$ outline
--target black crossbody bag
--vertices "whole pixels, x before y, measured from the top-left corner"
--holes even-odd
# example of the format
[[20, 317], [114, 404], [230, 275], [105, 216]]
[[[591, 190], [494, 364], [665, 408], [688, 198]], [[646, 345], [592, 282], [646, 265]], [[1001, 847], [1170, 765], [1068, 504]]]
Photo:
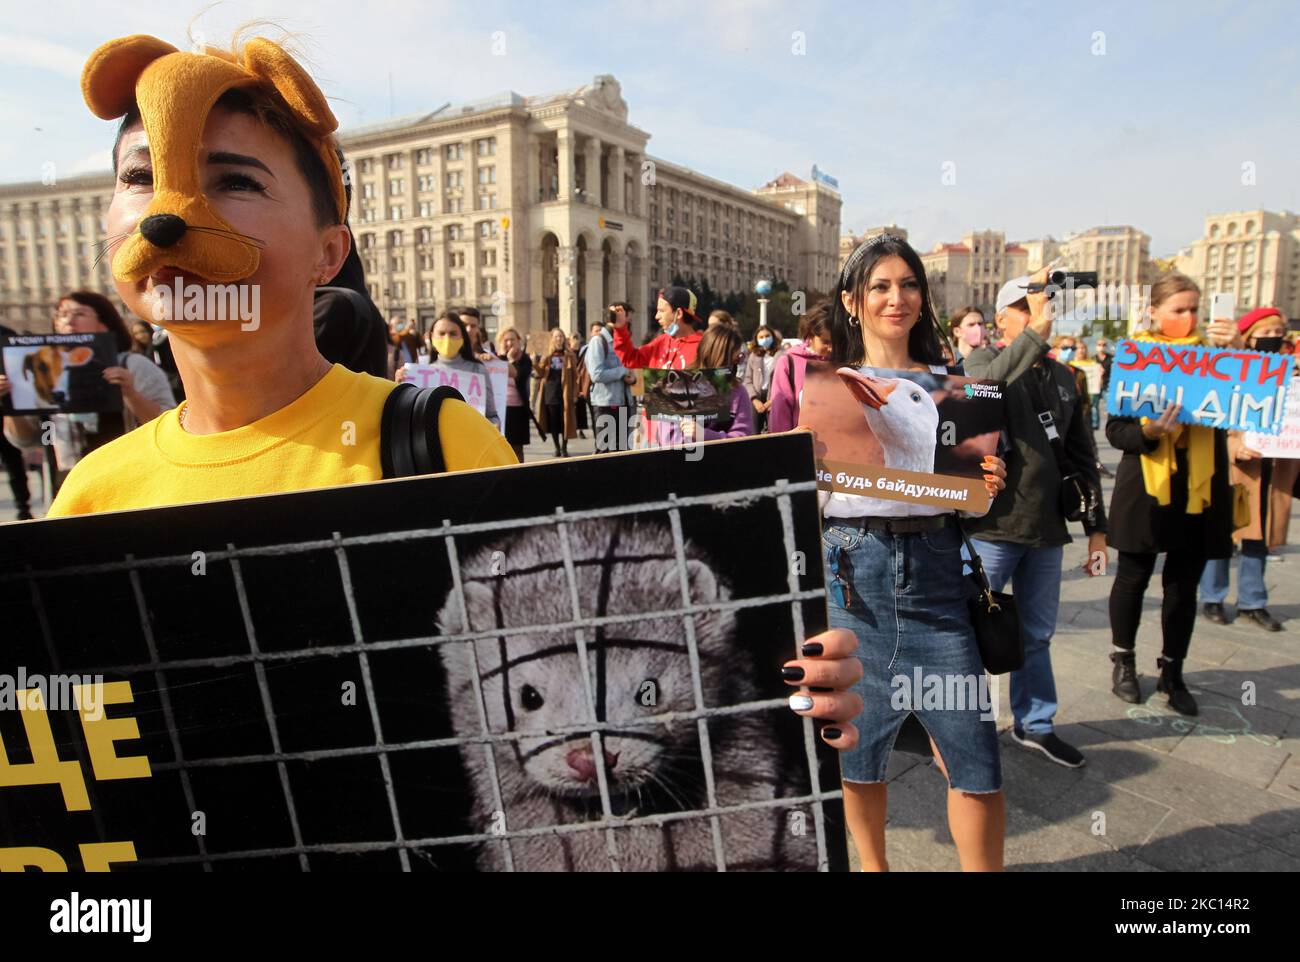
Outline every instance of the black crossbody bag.
[[1024, 663], [1024, 648], [1017, 607], [1012, 594], [993, 591], [989, 582], [980, 558], [959, 519], [953, 517], [970, 557], [971, 574], [967, 576], [968, 608], [981, 660], [987, 672], [996, 675], [1020, 669]]
[[1071, 469], [1052, 409], [1046, 401], [1034, 372], [1032, 370], [1025, 375], [1037, 417], [1047, 435], [1061, 478], [1059, 490], [1059, 504], [1062, 514], [1067, 521], [1082, 522], [1091, 529], [1098, 525], [1101, 495], [1082, 475]]

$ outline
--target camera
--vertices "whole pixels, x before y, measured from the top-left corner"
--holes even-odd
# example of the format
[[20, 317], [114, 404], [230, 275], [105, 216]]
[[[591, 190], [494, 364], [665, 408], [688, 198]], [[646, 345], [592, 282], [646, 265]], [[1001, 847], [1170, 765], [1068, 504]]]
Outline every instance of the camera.
[[1046, 282], [1041, 284], [1030, 283], [1025, 290], [1030, 293], [1038, 293], [1052, 287], [1064, 289], [1083, 287], [1098, 288], [1098, 273], [1094, 271], [1075, 271], [1056, 270], [1049, 272]]

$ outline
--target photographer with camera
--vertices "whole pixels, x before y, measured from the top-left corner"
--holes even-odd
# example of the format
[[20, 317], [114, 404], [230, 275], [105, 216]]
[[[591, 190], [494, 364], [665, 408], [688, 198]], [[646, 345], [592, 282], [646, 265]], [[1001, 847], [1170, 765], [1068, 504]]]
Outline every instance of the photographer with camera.
[[1049, 648], [1056, 626], [1062, 576], [1063, 546], [1072, 540], [1066, 522], [1080, 519], [1089, 538], [1089, 557], [1083, 568], [1092, 577], [1106, 572], [1106, 520], [1093, 444], [1072, 369], [1048, 357], [1054, 295], [1070, 277], [1047, 266], [1033, 275], [1006, 282], [997, 295], [995, 319], [1005, 348], [978, 347], [965, 358], [965, 375], [1003, 382], [1009, 440], [1006, 492], [994, 501], [987, 515], [967, 523], [992, 588], [1000, 592], [1010, 580], [1018, 602], [1025, 653], [1024, 667], [1011, 673], [1010, 702], [1014, 720], [1012, 740], [1072, 769], [1084, 765], [1084, 755], [1054, 734], [1057, 699]]

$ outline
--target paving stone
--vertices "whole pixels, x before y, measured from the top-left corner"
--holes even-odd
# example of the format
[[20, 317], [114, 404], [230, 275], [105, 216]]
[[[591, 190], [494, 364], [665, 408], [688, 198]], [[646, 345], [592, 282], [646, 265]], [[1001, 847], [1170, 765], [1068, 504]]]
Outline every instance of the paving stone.
[[1150, 839], [1131, 853], [1135, 858], [1167, 871], [1191, 871], [1210, 867], [1215, 863], [1252, 852], [1259, 848], [1259, 843], [1242, 835], [1177, 812], [1172, 812], [1155, 829]]
[[1288, 716], [1259, 705], [1243, 706], [1240, 702], [1208, 691], [1201, 691], [1197, 693], [1200, 713], [1195, 719], [1185, 719], [1168, 711], [1168, 725], [1191, 725], [1188, 737], [1181, 741], [1173, 753], [1175, 757], [1221, 773], [1264, 790], [1271, 784], [1290, 756], [1282, 744], [1282, 736], [1290, 720]]

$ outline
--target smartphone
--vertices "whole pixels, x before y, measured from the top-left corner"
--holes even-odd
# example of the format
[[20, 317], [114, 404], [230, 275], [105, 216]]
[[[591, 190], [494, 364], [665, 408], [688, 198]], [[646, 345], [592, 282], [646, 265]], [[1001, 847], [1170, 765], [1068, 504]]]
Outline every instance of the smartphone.
[[1209, 320], [1225, 320], [1230, 322], [1235, 320], [1235, 295], [1231, 293], [1215, 293], [1212, 298]]

